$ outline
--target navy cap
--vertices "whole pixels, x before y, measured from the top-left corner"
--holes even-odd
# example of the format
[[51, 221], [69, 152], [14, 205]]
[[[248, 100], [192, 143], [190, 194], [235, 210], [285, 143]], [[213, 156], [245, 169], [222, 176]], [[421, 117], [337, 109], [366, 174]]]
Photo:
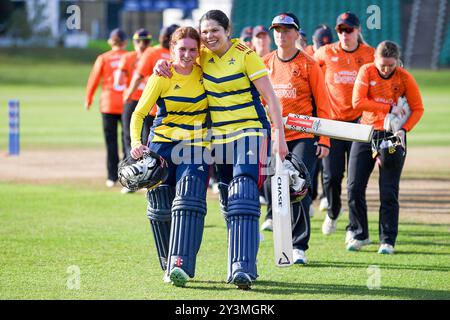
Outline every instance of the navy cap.
[[246, 27], [241, 30], [240, 37], [240, 39], [252, 38], [252, 36], [253, 28], [250, 26], [248, 26]]
[[255, 37], [259, 35], [260, 33], [264, 33], [269, 34], [269, 30], [265, 27], [263, 25], [259, 25], [253, 28], [253, 37]]
[[300, 30], [300, 23], [298, 19], [294, 14], [290, 13], [283, 13], [281, 14], [276, 16], [272, 21], [272, 23], [269, 29], [270, 30], [277, 26], [283, 26], [289, 28], [295, 28], [296, 30]]
[[307, 36], [306, 32], [302, 29], [300, 29], [299, 32], [302, 37], [306, 38]]
[[316, 29], [313, 35], [313, 40], [317, 43], [319, 47], [333, 42], [333, 34], [330, 28], [326, 25], [322, 25], [317, 28]]
[[343, 24], [349, 27], [354, 28], [359, 27], [360, 25], [360, 21], [356, 14], [353, 13], [349, 11], [346, 11], [338, 16], [336, 24], [336, 26], [342, 25]]
[[110, 34], [109, 39], [117, 38], [121, 41], [123, 41], [127, 40], [127, 36], [126, 33], [122, 30], [118, 28], [112, 30]]
[[133, 40], [152, 40], [152, 35], [147, 32], [146, 30], [141, 28], [135, 32], [133, 36]]

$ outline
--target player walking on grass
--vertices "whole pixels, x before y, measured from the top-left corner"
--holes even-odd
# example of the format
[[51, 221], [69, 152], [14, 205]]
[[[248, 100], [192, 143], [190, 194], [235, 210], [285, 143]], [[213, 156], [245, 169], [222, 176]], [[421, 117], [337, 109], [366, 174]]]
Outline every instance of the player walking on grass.
[[[347, 228], [347, 250], [358, 251], [363, 246], [369, 243], [369, 236], [366, 199], [365, 197], [368, 181], [376, 163], [379, 167], [379, 188], [380, 198], [379, 225], [380, 247], [378, 252], [382, 254], [393, 254], [398, 232], [399, 206], [399, 184], [406, 153], [406, 133], [413, 129], [423, 114], [424, 110], [422, 101], [418, 86], [412, 75], [407, 71], [399, 66], [400, 50], [396, 43], [389, 41], [384, 41], [378, 45], [375, 54], [375, 61], [363, 66], [359, 71], [353, 91], [353, 108], [362, 112], [361, 124], [374, 125], [375, 130], [373, 143], [354, 142], [351, 150], [349, 159], [348, 190], [349, 224]], [[405, 96], [411, 110], [409, 118], [397, 132], [384, 131], [384, 120], [388, 113], [399, 115], [404, 112], [401, 106], [397, 104], [398, 98]], [[392, 134], [400, 140], [386, 148], [382, 144], [389, 144]]]
[[[228, 18], [221, 10], [210, 10], [200, 20], [200, 34], [204, 47], [201, 53], [200, 60], [204, 75], [204, 82], [211, 118], [213, 146], [213, 155], [218, 174], [221, 208], [227, 224], [228, 244], [228, 281], [234, 284], [241, 289], [249, 289], [258, 276], [256, 261], [259, 245], [259, 234], [258, 229], [260, 212], [259, 191], [264, 181], [266, 172], [263, 167], [267, 162], [266, 158], [271, 149], [268, 143], [271, 137], [270, 119], [272, 121], [274, 133], [272, 149], [273, 153], [279, 153], [283, 160], [288, 151], [285, 139], [279, 104], [267, 75], [267, 69], [260, 57], [253, 51], [237, 39], [230, 39], [230, 23]], [[157, 72], [169, 76], [166, 62], [161, 61], [157, 66]], [[269, 119], [260, 99], [260, 93], [268, 105]]]
[[[129, 85], [134, 74], [138, 63], [143, 54], [147, 49], [150, 46], [152, 37], [145, 29], [139, 29], [134, 33], [133, 38], [134, 52], [128, 52], [122, 56], [119, 66], [119, 70], [118, 77], [116, 77], [115, 82], [119, 86], [124, 84]], [[137, 90], [133, 92], [129, 99], [124, 102], [122, 117], [122, 123], [124, 139], [124, 154], [128, 156], [131, 149], [130, 126], [131, 115], [134, 111], [144, 89], [146, 81], [143, 81], [140, 85]], [[131, 191], [125, 187], [123, 187], [121, 193], [127, 193]], [[146, 141], [147, 137], [142, 140]]]
[[[315, 106], [318, 116], [322, 118], [329, 118], [329, 102], [326, 94], [323, 74], [317, 62], [301, 50], [296, 47], [296, 42], [300, 36], [300, 24], [298, 18], [293, 13], [282, 13], [274, 18], [269, 29], [273, 30], [277, 50], [271, 52], [262, 58], [269, 69], [269, 77], [282, 107], [283, 116], [293, 113], [305, 115], [312, 115]], [[327, 156], [329, 152], [330, 139], [326, 137], [320, 137], [317, 145], [315, 137], [311, 134], [285, 129], [285, 135], [289, 151], [303, 161], [309, 172], [314, 172], [316, 161]], [[310, 225], [309, 209], [312, 201], [309, 194], [300, 202], [292, 203], [293, 226], [292, 235], [294, 249], [293, 254], [294, 263], [303, 264], [307, 263], [305, 252], [308, 248], [308, 244], [311, 232]], [[271, 217], [272, 207], [271, 201], [272, 197], [267, 195], [269, 201], [267, 215]], [[270, 194], [269, 189], [266, 194]]]
[[[149, 77], [152, 75], [155, 63], [160, 59], [170, 59], [170, 40], [173, 33], [179, 26], [174, 24], [161, 29], [159, 37], [159, 46], [148, 48], [144, 51], [137, 65], [127, 89], [125, 90], [123, 99], [125, 103], [129, 103], [132, 98], [140, 88], [145, 87]], [[147, 144], [148, 138], [152, 124], [156, 115], [156, 107], [150, 109], [149, 115], [146, 116], [142, 128], [142, 141], [144, 145]]]
[[[160, 77], [155, 75], [151, 76], [133, 115], [131, 123], [132, 157], [138, 160], [148, 148], [161, 156], [168, 162], [169, 176], [164, 183], [148, 191], [147, 195], [148, 203], [147, 215], [150, 221], [160, 262], [161, 268], [166, 271], [173, 284], [177, 286], [184, 286], [189, 277], [193, 279], [195, 272], [196, 256], [200, 248], [206, 211], [206, 192], [208, 184], [209, 167], [203, 155], [207, 146], [206, 133], [207, 100], [203, 84], [202, 70], [195, 62], [200, 50], [200, 36], [193, 27], [183, 27], [174, 31], [170, 45], [170, 50], [173, 63], [171, 69], [173, 76], [169, 78]], [[156, 102], [158, 110], [150, 135], [148, 147], [143, 144], [141, 138], [141, 131], [144, 119]]]
[[[108, 43], [113, 49], [97, 57], [87, 83], [85, 106], [86, 110], [90, 109], [93, 102], [93, 98], [96, 90], [102, 79], [102, 85], [100, 101], [100, 111], [102, 115], [103, 131], [106, 145], [107, 163], [107, 174], [106, 187], [113, 187], [118, 180], [118, 165], [119, 161], [118, 138], [117, 132], [119, 123], [121, 123], [121, 116], [123, 109], [123, 92], [126, 86], [114, 84], [114, 78], [116, 73], [120, 72], [118, 68], [120, 60], [127, 51], [124, 50], [127, 44], [125, 33], [119, 29], [115, 29], [111, 32]], [[119, 136], [123, 139], [123, 134]]]
[[[359, 69], [365, 64], [373, 61], [374, 49], [360, 41], [361, 28], [359, 19], [354, 13], [345, 12], [337, 17], [336, 30], [340, 41], [321, 47], [315, 52], [314, 57], [325, 73], [325, 83], [330, 102], [331, 119], [350, 122], [358, 122], [362, 112], [352, 108], [352, 95], [354, 83]], [[327, 214], [322, 227], [322, 232], [327, 235], [335, 232], [338, 218], [342, 211], [341, 196], [341, 186], [352, 143], [348, 141], [331, 139], [330, 155], [323, 159], [323, 179], [324, 189], [328, 202]]]

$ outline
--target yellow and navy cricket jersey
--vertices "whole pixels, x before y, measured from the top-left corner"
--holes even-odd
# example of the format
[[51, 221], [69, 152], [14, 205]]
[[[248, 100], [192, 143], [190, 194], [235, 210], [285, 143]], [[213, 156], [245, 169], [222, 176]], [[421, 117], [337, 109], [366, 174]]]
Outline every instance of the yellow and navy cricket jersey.
[[207, 146], [206, 138], [207, 130], [206, 120], [208, 104], [203, 84], [202, 71], [198, 65], [195, 65], [190, 75], [182, 75], [176, 72], [172, 66], [171, 71], [173, 75], [170, 79], [154, 75], [151, 76], [148, 81], [141, 97], [132, 116], [130, 129], [131, 135], [131, 145], [133, 148], [137, 146], [141, 143], [141, 131], [144, 119], [149, 113], [155, 102], [158, 107], [157, 115], [154, 121], [149, 140], [149, 142], [183, 142], [192, 145]]
[[255, 132], [255, 129], [265, 129], [270, 130], [270, 124], [265, 109], [261, 103], [259, 94], [252, 81], [268, 75], [267, 69], [261, 58], [252, 50], [243, 44], [237, 39], [233, 39], [231, 48], [220, 58], [208, 48], [202, 48], [200, 63], [203, 71], [204, 85], [208, 99], [211, 121], [213, 142], [218, 144], [230, 142], [245, 136], [262, 136], [264, 132]]

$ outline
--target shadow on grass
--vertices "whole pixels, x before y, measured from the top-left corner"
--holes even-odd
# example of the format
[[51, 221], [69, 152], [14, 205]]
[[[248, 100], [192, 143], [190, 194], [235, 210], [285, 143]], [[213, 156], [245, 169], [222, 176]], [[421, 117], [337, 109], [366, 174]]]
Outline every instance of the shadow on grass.
[[[378, 267], [387, 269], [408, 270], [431, 271], [446, 272], [450, 272], [450, 266], [438, 266], [416, 265], [407, 265], [399, 264], [381, 263], [375, 263]], [[319, 261], [321, 262], [316, 262], [308, 264], [307, 268], [367, 268], [369, 264], [368, 263], [354, 262], [347, 262], [325, 261]]]
[[358, 297], [371, 295], [375, 298], [383, 297], [388, 298], [424, 299], [450, 299], [450, 292], [442, 290], [433, 290], [412, 288], [394, 287], [383, 287], [371, 290], [366, 287], [368, 286], [349, 285], [335, 284], [315, 284], [293, 283], [266, 281], [262, 280], [256, 282], [254, 287], [252, 289], [253, 292], [258, 292], [268, 294], [276, 294], [288, 296], [291, 295], [306, 294], [311, 295], [312, 299], [316, 294], [318, 298], [326, 298], [326, 295], [355, 296]]

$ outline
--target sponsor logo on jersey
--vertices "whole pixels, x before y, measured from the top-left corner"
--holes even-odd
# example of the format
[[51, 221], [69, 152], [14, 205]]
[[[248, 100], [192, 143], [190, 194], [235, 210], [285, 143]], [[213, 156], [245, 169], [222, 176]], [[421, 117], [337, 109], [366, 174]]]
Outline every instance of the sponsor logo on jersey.
[[296, 92], [296, 88], [290, 83], [286, 84], [277, 84], [273, 85], [274, 91], [275, 93], [278, 98], [296, 98], [297, 96]]
[[339, 71], [341, 72], [334, 73], [334, 83], [337, 84], [354, 84], [356, 79], [357, 73], [357, 71]]
[[389, 104], [393, 104], [394, 103], [393, 99], [389, 98], [391, 99], [387, 99], [379, 97], [375, 97], [374, 100], [375, 101], [379, 103]]
[[234, 58], [230, 58], [232, 59], [228, 60], [229, 65], [234, 65], [234, 64], [236, 60]]
[[212, 58], [208, 60], [208, 63], [215, 63], [214, 58]]

